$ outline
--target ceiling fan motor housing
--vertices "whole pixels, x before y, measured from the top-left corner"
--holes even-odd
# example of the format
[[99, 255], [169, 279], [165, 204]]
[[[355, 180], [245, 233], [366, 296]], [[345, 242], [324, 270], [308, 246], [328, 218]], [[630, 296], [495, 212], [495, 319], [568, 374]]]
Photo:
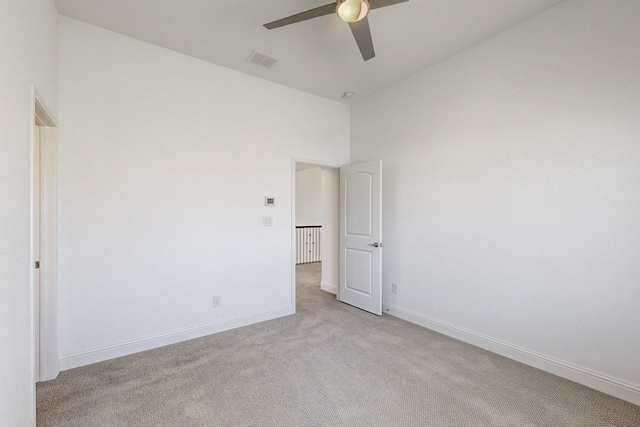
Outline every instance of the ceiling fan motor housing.
[[338, 0], [336, 7], [336, 13], [343, 21], [348, 22], [357, 22], [363, 19], [367, 16], [370, 9], [370, 5], [369, 0]]

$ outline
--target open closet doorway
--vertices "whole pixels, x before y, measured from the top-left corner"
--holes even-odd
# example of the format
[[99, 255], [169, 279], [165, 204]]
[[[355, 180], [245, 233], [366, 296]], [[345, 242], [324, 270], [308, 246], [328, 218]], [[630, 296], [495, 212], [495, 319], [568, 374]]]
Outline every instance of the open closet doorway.
[[338, 166], [304, 161], [294, 161], [294, 234], [293, 238], [294, 278], [297, 265], [316, 263], [320, 264], [318, 282], [322, 290], [337, 295], [339, 286], [339, 225], [340, 209], [339, 204], [340, 194], [340, 170]]

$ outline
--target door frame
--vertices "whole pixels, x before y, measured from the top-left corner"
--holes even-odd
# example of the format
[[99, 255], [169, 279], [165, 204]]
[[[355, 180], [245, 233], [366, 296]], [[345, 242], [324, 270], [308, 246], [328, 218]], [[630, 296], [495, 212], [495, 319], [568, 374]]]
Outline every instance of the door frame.
[[291, 164], [291, 274], [292, 278], [291, 291], [291, 305], [295, 313], [297, 312], [296, 301], [296, 235], [295, 231], [296, 217], [296, 167], [297, 163], [319, 167], [338, 169], [344, 165], [333, 162], [330, 162], [322, 160], [294, 157], [292, 157]]
[[[58, 266], [57, 213], [57, 133], [56, 124], [41, 101], [34, 86], [32, 86], [31, 96], [32, 100], [31, 122], [31, 183], [30, 187], [31, 199], [30, 213], [32, 226], [31, 233], [31, 256], [30, 269], [32, 304], [32, 367], [34, 382], [54, 379], [60, 373], [60, 363], [58, 349]], [[40, 170], [40, 259], [35, 259], [33, 247], [38, 236], [34, 236], [33, 223], [36, 214], [34, 211], [35, 169], [39, 164]], [[34, 139], [37, 125], [41, 126], [40, 147], [40, 159], [35, 159]], [[36, 281], [34, 262], [39, 260], [41, 265], [39, 287]], [[36, 360], [36, 348], [38, 348], [39, 360]]]

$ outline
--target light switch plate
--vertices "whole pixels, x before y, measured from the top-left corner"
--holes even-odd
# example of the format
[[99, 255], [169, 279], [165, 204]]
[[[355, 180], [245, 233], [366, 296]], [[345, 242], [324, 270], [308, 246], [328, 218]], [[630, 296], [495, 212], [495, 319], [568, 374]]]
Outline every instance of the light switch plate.
[[273, 226], [273, 217], [269, 216], [264, 216], [263, 219], [263, 226]]
[[275, 198], [271, 196], [265, 196], [265, 206], [275, 206]]

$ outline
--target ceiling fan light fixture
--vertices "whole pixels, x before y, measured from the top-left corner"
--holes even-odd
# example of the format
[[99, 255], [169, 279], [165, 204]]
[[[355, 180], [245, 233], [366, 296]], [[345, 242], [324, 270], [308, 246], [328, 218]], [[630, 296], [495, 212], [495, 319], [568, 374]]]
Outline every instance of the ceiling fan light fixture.
[[337, 2], [336, 11], [337, 15], [344, 21], [350, 23], [357, 22], [365, 18], [368, 14], [370, 9], [370, 5], [369, 0], [338, 0]]

